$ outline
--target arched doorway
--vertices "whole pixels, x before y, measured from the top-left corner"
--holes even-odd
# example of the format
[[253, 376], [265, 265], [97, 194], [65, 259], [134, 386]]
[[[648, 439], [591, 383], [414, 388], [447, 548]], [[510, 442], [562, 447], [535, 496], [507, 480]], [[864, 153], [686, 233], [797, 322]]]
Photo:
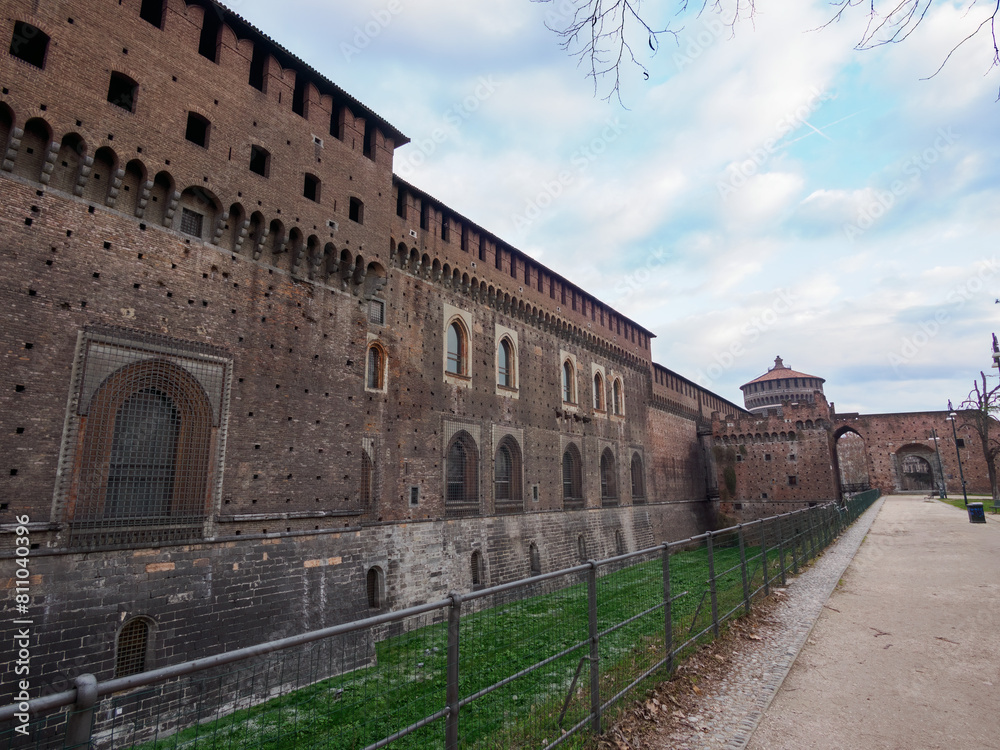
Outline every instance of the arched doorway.
[[936, 457], [933, 449], [921, 444], [909, 444], [898, 449], [895, 454], [896, 482], [896, 490], [902, 492], [930, 492], [939, 487], [940, 479]]

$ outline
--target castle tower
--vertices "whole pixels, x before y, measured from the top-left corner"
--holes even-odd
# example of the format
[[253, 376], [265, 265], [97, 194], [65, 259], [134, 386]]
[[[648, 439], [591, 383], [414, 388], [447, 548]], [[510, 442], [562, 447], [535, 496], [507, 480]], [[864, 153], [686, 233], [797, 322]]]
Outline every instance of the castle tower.
[[774, 366], [763, 375], [740, 387], [744, 394], [745, 407], [753, 413], [762, 414], [775, 409], [777, 414], [781, 413], [782, 402], [805, 403], [813, 403], [817, 392], [822, 395], [824, 379], [797, 371], [785, 366], [780, 356], [776, 356]]

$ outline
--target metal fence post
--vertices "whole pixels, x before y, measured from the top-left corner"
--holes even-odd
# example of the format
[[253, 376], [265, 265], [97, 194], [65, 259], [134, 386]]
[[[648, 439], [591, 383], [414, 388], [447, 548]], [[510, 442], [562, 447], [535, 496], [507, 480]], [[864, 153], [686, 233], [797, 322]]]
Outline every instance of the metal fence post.
[[448, 613], [447, 650], [447, 666], [446, 699], [449, 712], [446, 718], [446, 750], [457, 750], [459, 738], [458, 724], [460, 703], [459, 686], [459, 659], [460, 655], [459, 640], [462, 596], [454, 591], [448, 595], [452, 602]]
[[766, 540], [766, 531], [764, 521], [760, 519], [760, 536], [761, 554], [763, 566], [763, 588], [765, 597], [769, 595], [769, 575]]
[[797, 576], [799, 572], [798, 567], [798, 560], [799, 546], [801, 542], [801, 535], [796, 526], [798, 519], [795, 518], [794, 514], [790, 514], [790, 519], [792, 524], [791, 553], [793, 574]]
[[673, 672], [672, 643], [672, 598], [670, 576], [670, 551], [669, 544], [663, 544], [662, 563], [664, 607], [665, 641], [665, 652], [667, 672], [669, 674]]
[[786, 585], [786, 574], [784, 548], [784, 519], [780, 516], [777, 517], [778, 537], [778, 544], [779, 562], [781, 581], [782, 586]]
[[65, 748], [90, 748], [92, 732], [94, 709], [97, 698], [97, 678], [91, 674], [84, 674], [76, 677], [74, 681], [77, 693], [73, 711], [70, 712], [67, 722], [65, 740]]
[[592, 730], [595, 736], [601, 735], [601, 709], [600, 686], [599, 647], [598, 614], [597, 609], [597, 566], [595, 561], [589, 561], [590, 568], [588, 572], [588, 610], [590, 649], [590, 694], [591, 704]]
[[712, 532], [708, 531], [706, 540], [709, 574], [709, 580], [711, 607], [711, 611], [713, 630], [715, 638], [719, 637], [718, 609], [716, 579], [715, 577]]
[[745, 549], [744, 529], [742, 524], [738, 524], [738, 539], [741, 571], [745, 609], [745, 614], [749, 616], [750, 610], [750, 590]]

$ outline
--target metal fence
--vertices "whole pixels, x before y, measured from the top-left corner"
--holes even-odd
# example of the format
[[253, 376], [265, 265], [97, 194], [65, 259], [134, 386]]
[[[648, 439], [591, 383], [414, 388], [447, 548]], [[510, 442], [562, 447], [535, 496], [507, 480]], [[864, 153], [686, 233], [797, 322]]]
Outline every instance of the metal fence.
[[350, 623], [101, 683], [89, 674], [77, 678], [74, 689], [19, 705], [0, 708], [0, 747], [73, 748], [321, 748], [548, 747], [578, 741], [581, 731], [601, 732], [603, 714], [632, 689], [651, 678], [664, 679], [678, 660], [702, 643], [717, 637], [726, 621], [749, 611], [753, 600], [778, 585], [826, 547], [879, 496], [876, 489], [838, 503], [817, 506], [502, 585]]

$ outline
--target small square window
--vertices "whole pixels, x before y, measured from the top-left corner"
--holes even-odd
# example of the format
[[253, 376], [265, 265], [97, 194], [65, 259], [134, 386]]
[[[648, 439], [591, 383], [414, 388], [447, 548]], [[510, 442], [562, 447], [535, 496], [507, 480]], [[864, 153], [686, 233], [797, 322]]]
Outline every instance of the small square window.
[[797, 486], [797, 476], [788, 476], [788, 485], [791, 486]]
[[207, 119], [193, 112], [189, 112], [188, 115], [185, 137], [187, 140], [199, 146], [207, 148], [210, 123]]
[[961, 438], [956, 439], [956, 444], [958, 448], [965, 448], [965, 440]]
[[765, 453], [764, 460], [767, 461], [772, 461], [771, 454], [767, 453], [766, 455]]
[[761, 499], [768, 499], [768, 495], [766, 492], [762, 492], [761, 495]]
[[111, 74], [107, 96], [107, 101], [129, 112], [135, 112], [135, 103], [138, 91], [138, 84], [133, 80], [124, 74], [117, 72], [112, 72]]
[[385, 319], [385, 303], [381, 300], [374, 299], [369, 301], [368, 315], [368, 319], [370, 323], [378, 325], [384, 325]]
[[185, 207], [183, 207], [181, 216], [180, 229], [183, 233], [198, 237], [202, 236], [203, 215]]
[[736, 457], [736, 462], [741, 462], [743, 461], [743, 457], [741, 454], [737, 454]]

